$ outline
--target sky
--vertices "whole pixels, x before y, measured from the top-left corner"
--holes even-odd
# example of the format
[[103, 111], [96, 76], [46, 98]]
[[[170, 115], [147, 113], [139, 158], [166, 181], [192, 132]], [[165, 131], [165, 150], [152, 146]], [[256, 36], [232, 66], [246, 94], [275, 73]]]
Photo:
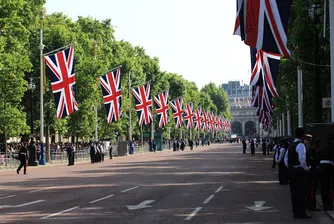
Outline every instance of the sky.
[[89, 16], [99, 20], [112, 19], [112, 24], [115, 28], [115, 36], [117, 40], [124, 40], [129, 42], [134, 46], [140, 46], [144, 48], [149, 56], [159, 58], [161, 70], [181, 75], [187, 80], [195, 82], [200, 88], [211, 81], [218, 85], [239, 79], [243, 84], [250, 82], [250, 63], [249, 48], [241, 41], [239, 36], [234, 36], [233, 32], [236, 13], [236, 2], [232, 0], [117, 0], [46, 0], [46, 14], [61, 12], [74, 20], [79, 16]]

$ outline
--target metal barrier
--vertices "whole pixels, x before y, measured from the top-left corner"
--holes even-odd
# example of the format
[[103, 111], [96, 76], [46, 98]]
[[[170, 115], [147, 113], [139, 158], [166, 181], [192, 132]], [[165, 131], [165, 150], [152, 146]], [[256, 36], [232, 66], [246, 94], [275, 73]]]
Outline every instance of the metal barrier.
[[[5, 170], [16, 169], [20, 165], [20, 161], [12, 157], [18, 156], [16, 155], [19, 153], [15, 152], [17, 153], [8, 154], [0, 153], [0, 170]], [[63, 151], [51, 150], [50, 154], [51, 164], [66, 164], [68, 163], [68, 159], [67, 152]], [[90, 158], [89, 147], [85, 147], [81, 150], [77, 150], [74, 155], [75, 162], [79, 162], [90, 161]], [[142, 153], [146, 153], [150, 152], [149, 146], [146, 142], [142, 147], [138, 144], [134, 144], [134, 153], [137, 154]], [[112, 156], [118, 157], [118, 144], [112, 146]], [[109, 151], [110, 150], [106, 149], [104, 155], [105, 158], [109, 158]], [[164, 149], [168, 149], [167, 145], [162, 148]]]

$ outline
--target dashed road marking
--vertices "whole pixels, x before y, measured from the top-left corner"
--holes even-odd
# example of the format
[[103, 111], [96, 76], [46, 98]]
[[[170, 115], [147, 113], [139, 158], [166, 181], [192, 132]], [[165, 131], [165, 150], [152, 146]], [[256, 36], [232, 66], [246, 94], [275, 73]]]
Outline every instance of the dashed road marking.
[[17, 196], [15, 195], [8, 195], [10, 196], [5, 196], [0, 198], [1, 199], [11, 198]]
[[76, 207], [73, 207], [69, 209], [64, 210], [60, 212], [49, 215], [41, 218], [39, 219], [47, 219], [61, 214], [74, 210], [80, 207], [78, 206], [74, 206]]
[[189, 216], [184, 219], [188, 221], [190, 220], [203, 208], [201, 207], [197, 207]]
[[215, 192], [215, 193], [219, 193], [223, 188], [223, 186], [219, 187]]
[[135, 186], [137, 187], [134, 187], [121, 191], [121, 193], [124, 193], [135, 189], [139, 187], [140, 186]]
[[210, 195], [203, 203], [203, 204], [207, 204], [214, 196], [215, 195]]
[[46, 190], [56, 188], [54, 187], [48, 187], [40, 189], [30, 191], [27, 193], [33, 193]]
[[101, 201], [114, 196], [115, 195], [110, 195], [105, 197], [89, 202], [91, 204]]

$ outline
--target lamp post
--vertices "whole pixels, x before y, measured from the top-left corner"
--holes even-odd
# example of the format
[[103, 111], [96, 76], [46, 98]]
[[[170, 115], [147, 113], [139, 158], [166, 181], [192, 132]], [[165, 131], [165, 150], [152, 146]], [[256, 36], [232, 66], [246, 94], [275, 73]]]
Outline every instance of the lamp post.
[[43, 21], [45, 12], [43, 8], [40, 12], [40, 146], [41, 158], [39, 164], [41, 165], [45, 165], [44, 150], [44, 103], [43, 98], [44, 90], [43, 85], [44, 87], [44, 81], [43, 62], [43, 51], [44, 47], [43, 42]]
[[[95, 130], [95, 142], [98, 142], [99, 138], [98, 140], [98, 123], [97, 108], [97, 104], [94, 108], [95, 116], [95, 123], [96, 121]], [[97, 45], [97, 41], [95, 40], [93, 41], [94, 55], [94, 61], [96, 61], [96, 55]]]
[[34, 116], [33, 109], [33, 92], [35, 89], [36, 88], [34, 80], [33, 75], [31, 75], [30, 78], [28, 86], [28, 89], [31, 90], [31, 122], [30, 127], [31, 131], [30, 135], [31, 133], [31, 139], [33, 142], [34, 136], [34, 129], [33, 114]]
[[[314, 22], [314, 31], [313, 35], [314, 41], [314, 62], [315, 64], [319, 64], [319, 37], [317, 36], [318, 30], [316, 27], [317, 22], [319, 17], [322, 12], [322, 5], [318, 3], [313, 3], [309, 8], [309, 15], [310, 19]], [[318, 75], [319, 69], [315, 66], [314, 66], [315, 90], [314, 104], [314, 108], [315, 122], [317, 123], [321, 123], [322, 121], [322, 104], [321, 83], [321, 77], [319, 73]]]

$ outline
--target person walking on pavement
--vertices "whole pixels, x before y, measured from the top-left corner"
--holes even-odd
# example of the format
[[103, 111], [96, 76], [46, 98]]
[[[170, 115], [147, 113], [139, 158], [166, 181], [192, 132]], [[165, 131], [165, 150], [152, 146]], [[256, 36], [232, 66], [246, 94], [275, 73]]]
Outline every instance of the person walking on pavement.
[[[276, 166], [276, 162], [278, 154], [279, 147], [278, 143], [275, 143], [273, 149], [274, 150], [273, 161], [272, 167], [274, 170]], [[287, 157], [287, 154], [286, 155]]]
[[[22, 167], [24, 167], [24, 173], [26, 176], [27, 172], [27, 163], [28, 157], [27, 148], [27, 144], [25, 143], [23, 143], [19, 150], [19, 152], [18, 157], [20, 161], [20, 165], [17, 170], [17, 173], [18, 175]], [[32, 141], [31, 144], [33, 144]]]
[[304, 130], [302, 127], [298, 127], [295, 134], [296, 138], [293, 143], [291, 143], [288, 149], [288, 156], [287, 161], [289, 169], [290, 188], [291, 196], [293, 217], [297, 219], [308, 219], [313, 218], [306, 214], [306, 199], [307, 191], [306, 193], [307, 185], [307, 177], [309, 170], [306, 163], [306, 151], [305, 146], [303, 142], [304, 134]]
[[243, 154], [246, 154], [246, 141], [244, 137], [242, 141], [243, 147]]
[[112, 158], [112, 145], [113, 144], [109, 143], [109, 150], [108, 148], [109, 152], [109, 156], [111, 160]]
[[95, 143], [91, 142], [89, 151], [91, 160], [91, 163], [95, 163], [96, 162], [95, 159], [95, 149], [94, 144]]
[[334, 158], [333, 147], [329, 145], [327, 145], [320, 150], [319, 155], [320, 163], [319, 167], [320, 185], [321, 194], [323, 206], [324, 210], [333, 210], [333, 182], [334, 162]]

